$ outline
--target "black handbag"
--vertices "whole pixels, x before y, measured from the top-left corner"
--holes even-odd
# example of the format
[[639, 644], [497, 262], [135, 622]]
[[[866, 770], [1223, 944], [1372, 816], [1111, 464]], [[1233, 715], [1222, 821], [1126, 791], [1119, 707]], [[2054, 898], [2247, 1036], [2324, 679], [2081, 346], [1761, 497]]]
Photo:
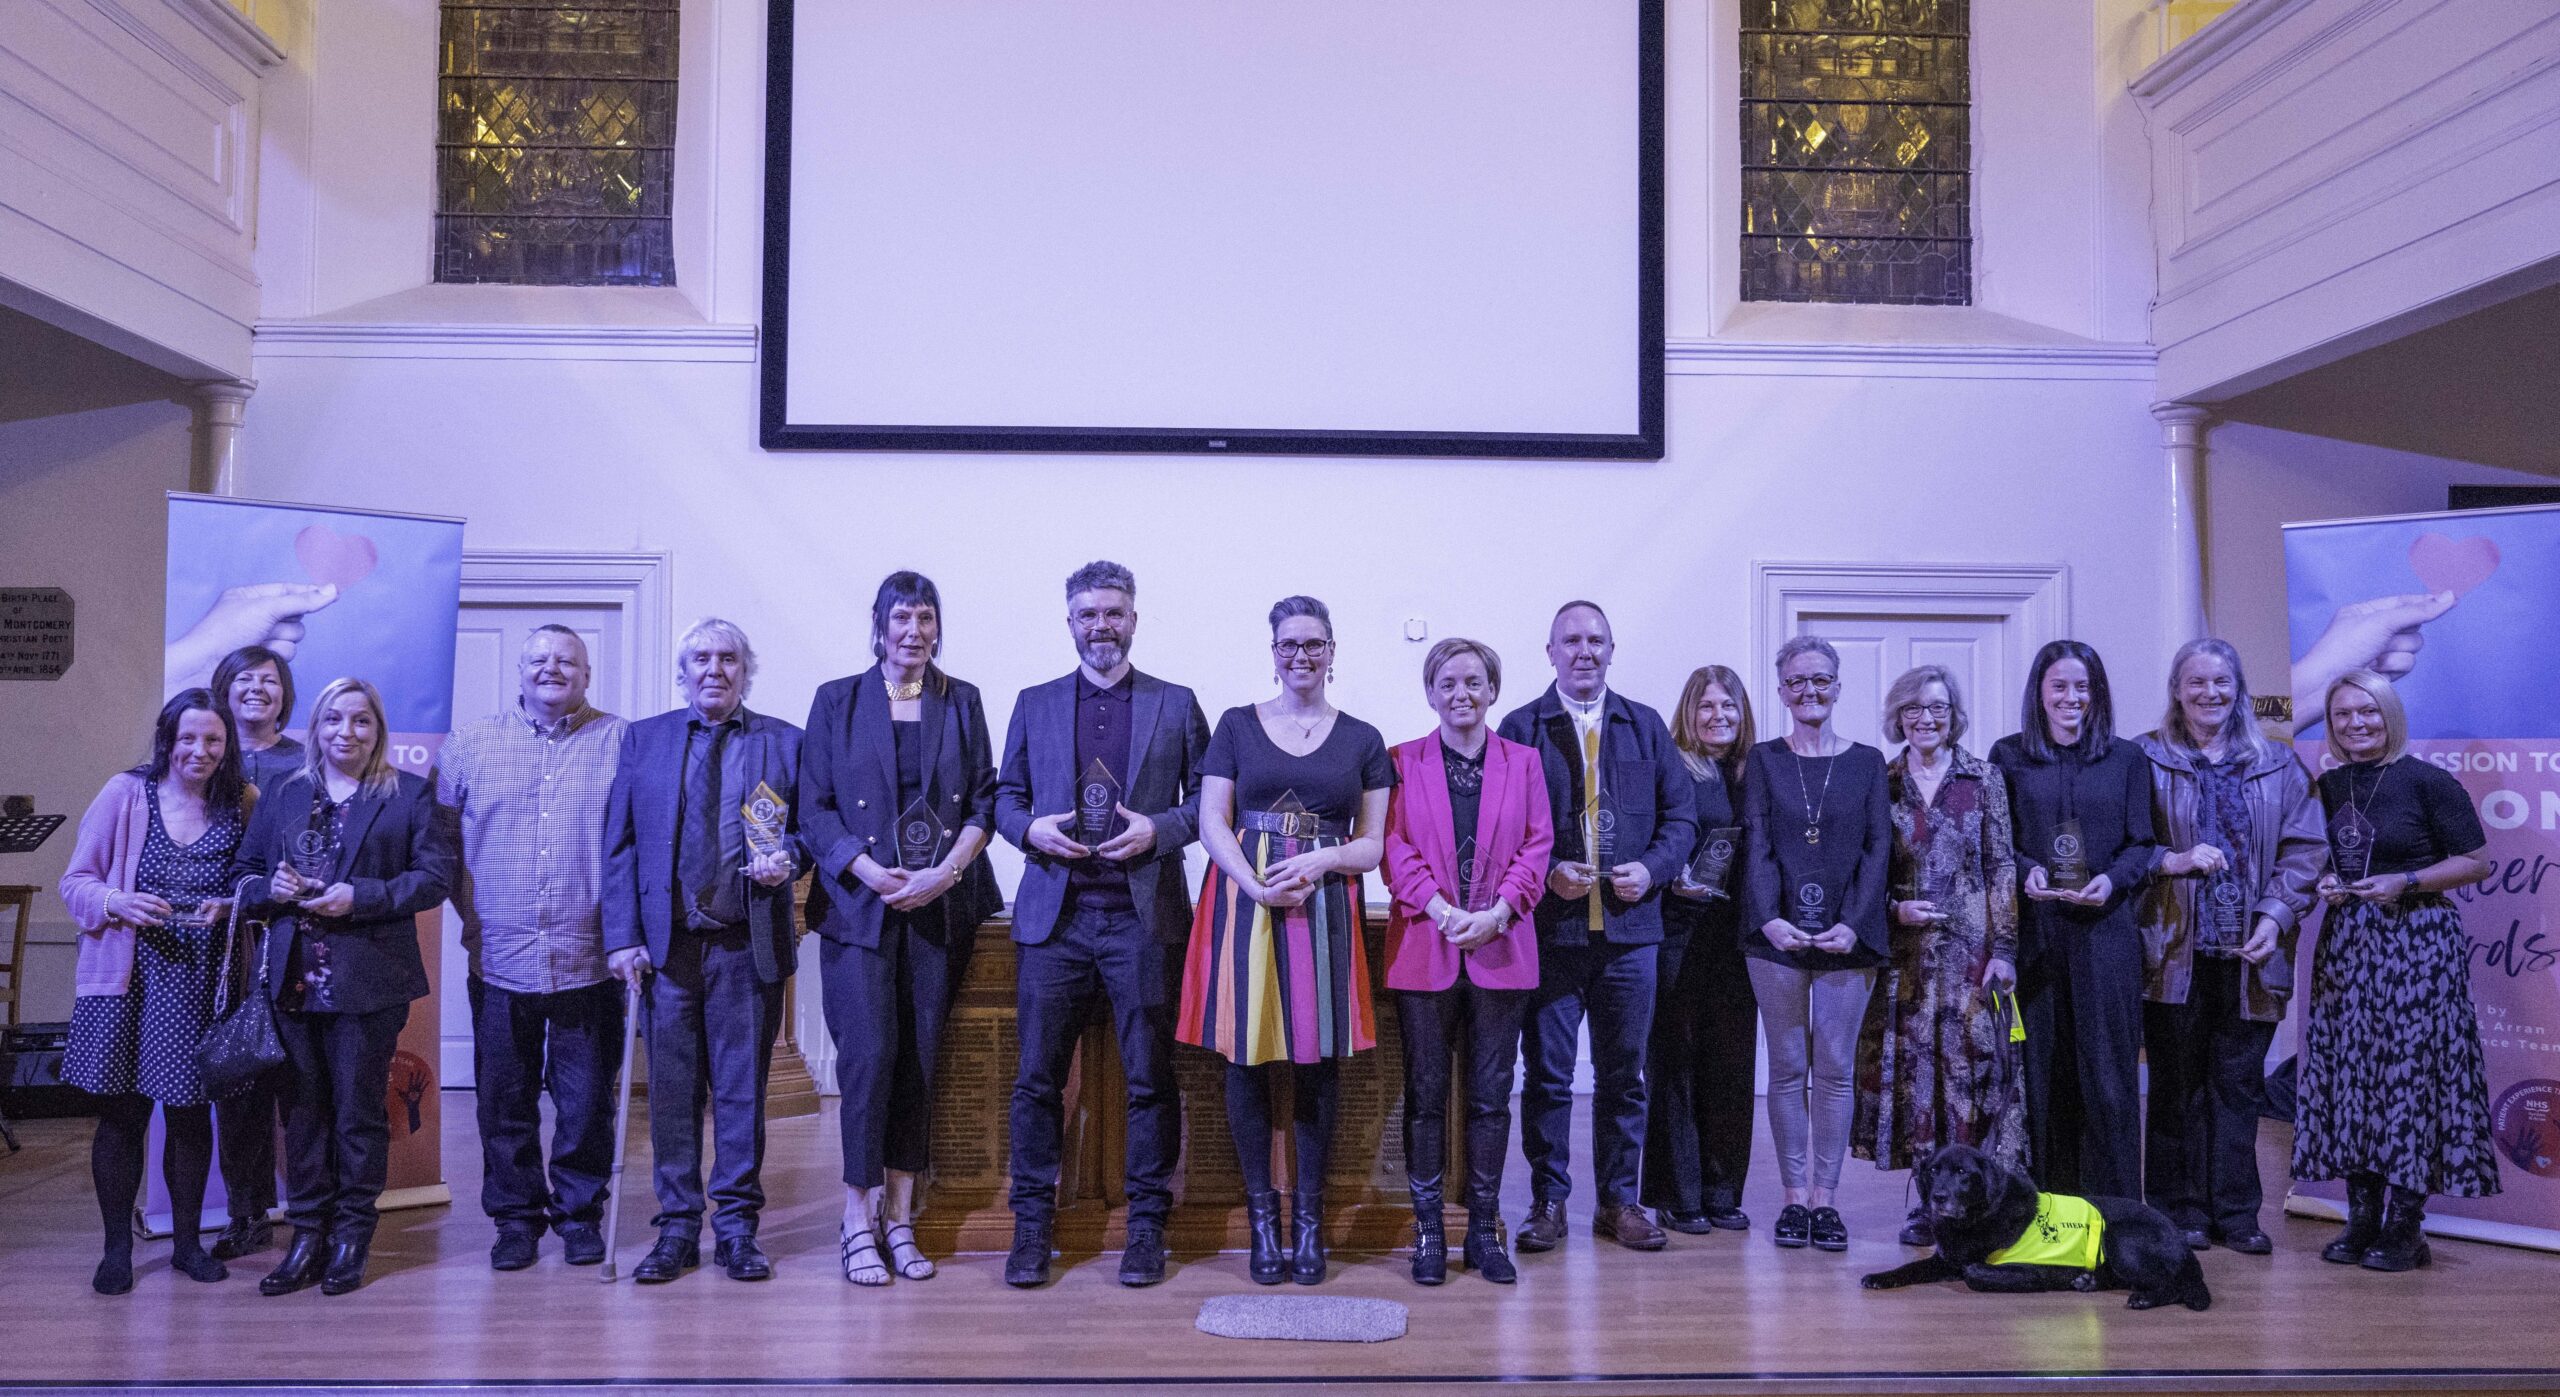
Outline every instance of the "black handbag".
[[[197, 1050], [197, 1064], [211, 1098], [236, 1096], [285, 1063], [286, 1055], [276, 1024], [272, 1000], [267, 991], [269, 926], [260, 924], [255, 982], [239, 1003], [217, 1017]], [[231, 956], [240, 939], [241, 910], [255, 878], [244, 878], [235, 889], [217, 989], [224, 996], [232, 992]]]

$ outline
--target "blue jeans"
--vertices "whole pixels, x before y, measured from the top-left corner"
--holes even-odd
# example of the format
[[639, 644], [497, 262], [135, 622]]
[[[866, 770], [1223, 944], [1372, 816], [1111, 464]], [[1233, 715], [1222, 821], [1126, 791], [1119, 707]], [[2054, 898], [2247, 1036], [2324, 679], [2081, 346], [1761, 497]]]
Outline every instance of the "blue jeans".
[[1540, 985], [1532, 996], [1522, 1039], [1526, 1073], [1522, 1097], [1522, 1147], [1532, 1172], [1533, 1196], [1540, 1202], [1560, 1202], [1570, 1195], [1570, 1122], [1578, 1030], [1588, 1016], [1596, 1088], [1591, 1104], [1596, 1204], [1603, 1209], [1638, 1202], [1639, 1169], [1647, 1115], [1645, 1062], [1656, 997], [1658, 946], [1599, 943], [1587, 946], [1540, 946]]
[[645, 1018], [650, 1084], [650, 1133], [659, 1211], [653, 1223], [662, 1234], [699, 1237], [706, 1207], [701, 1161], [704, 1106], [711, 1110], [715, 1150], [709, 1201], [717, 1207], [715, 1231], [722, 1239], [755, 1235], [765, 1199], [759, 1176], [765, 1147], [766, 1099], [770, 1065], [782, 1017], [782, 984], [759, 979], [748, 929], [744, 925], [706, 932], [679, 930], [669, 938], [669, 959], [647, 983]]

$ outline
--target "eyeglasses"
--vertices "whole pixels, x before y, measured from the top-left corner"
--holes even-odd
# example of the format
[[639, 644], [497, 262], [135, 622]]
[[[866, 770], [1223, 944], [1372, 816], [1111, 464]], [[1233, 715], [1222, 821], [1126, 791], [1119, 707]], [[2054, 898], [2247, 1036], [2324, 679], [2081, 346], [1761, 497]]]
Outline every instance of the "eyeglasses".
[[1124, 609], [1114, 608], [1106, 610], [1084, 610], [1073, 613], [1071, 619], [1078, 627], [1089, 630], [1105, 625], [1116, 627], [1129, 621], [1130, 613]]
[[1898, 714], [1903, 720], [1908, 721], [1924, 717], [1943, 721], [1951, 714], [1952, 708], [1950, 704], [1942, 702], [1921, 704], [1912, 704], [1902, 707]]
[[1274, 653], [1285, 659], [1302, 656], [1317, 657], [1331, 649], [1333, 642], [1328, 639], [1302, 641], [1275, 641], [1272, 647]]
[[1837, 677], [1826, 675], [1810, 675], [1782, 680], [1782, 688], [1789, 694], [1800, 695], [1809, 691], [1816, 694], [1828, 694], [1838, 687]]

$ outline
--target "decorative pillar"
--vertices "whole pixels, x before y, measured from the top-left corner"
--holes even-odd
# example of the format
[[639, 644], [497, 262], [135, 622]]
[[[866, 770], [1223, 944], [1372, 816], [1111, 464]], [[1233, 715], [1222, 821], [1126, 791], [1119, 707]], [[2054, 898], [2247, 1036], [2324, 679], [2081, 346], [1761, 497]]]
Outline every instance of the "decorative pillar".
[[2170, 571], [2167, 590], [2167, 622], [2172, 646], [2211, 633], [2206, 602], [2206, 571], [2204, 537], [2206, 434], [2212, 419], [2208, 408], [2190, 403], [2166, 402], [2153, 405], [2151, 413], [2160, 424], [2170, 486]]
[[191, 485], [197, 492], [229, 496], [237, 493], [239, 444], [247, 402], [256, 385], [242, 380], [218, 380], [197, 383], [199, 432]]

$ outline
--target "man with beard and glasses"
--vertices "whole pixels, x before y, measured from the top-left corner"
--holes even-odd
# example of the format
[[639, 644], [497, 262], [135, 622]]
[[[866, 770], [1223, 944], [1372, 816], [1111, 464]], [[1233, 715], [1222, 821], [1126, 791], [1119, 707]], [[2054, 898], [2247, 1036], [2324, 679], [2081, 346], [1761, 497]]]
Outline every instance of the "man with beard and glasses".
[[1098, 560], [1066, 580], [1067, 625], [1081, 662], [1073, 673], [1022, 691], [1012, 712], [1000, 767], [996, 804], [998, 832], [1026, 855], [1014, 908], [1020, 1060], [1010, 1111], [1015, 1237], [1004, 1275], [1012, 1286], [1038, 1286], [1048, 1275], [1061, 1153], [1062, 1089], [1085, 1017], [1099, 999], [1108, 1001], [1128, 1088], [1127, 1158], [1128, 1236], [1118, 1277], [1124, 1285], [1148, 1286], [1164, 1278], [1164, 1227], [1180, 1145], [1180, 1104], [1174, 1072], [1174, 994], [1181, 942], [1192, 919], [1182, 851], [1196, 839], [1200, 763], [1211, 735], [1193, 691], [1134, 670], [1128, 656], [1137, 623], [1134, 577], [1120, 564]]

